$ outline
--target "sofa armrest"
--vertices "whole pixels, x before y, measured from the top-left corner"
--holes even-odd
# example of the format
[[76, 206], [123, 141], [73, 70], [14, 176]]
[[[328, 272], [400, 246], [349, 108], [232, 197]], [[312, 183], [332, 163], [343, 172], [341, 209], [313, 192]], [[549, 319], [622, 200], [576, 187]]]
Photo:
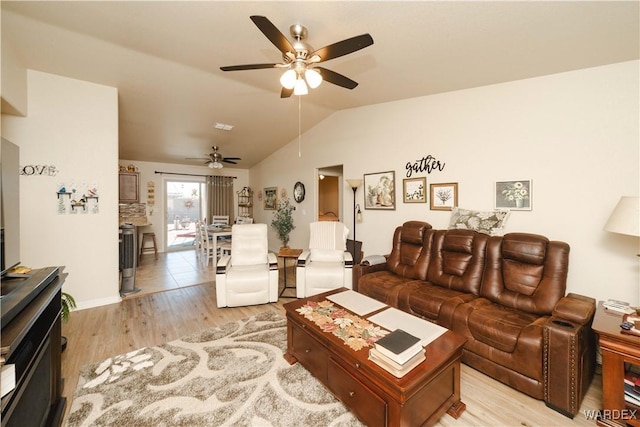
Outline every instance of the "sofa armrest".
[[310, 255], [310, 251], [309, 250], [305, 250], [298, 256], [297, 261], [297, 266], [300, 267], [305, 267], [309, 260]]
[[277, 256], [276, 254], [272, 252], [268, 252], [268, 258], [269, 270], [278, 270], [278, 261]]
[[[385, 263], [375, 264], [371, 265], [367, 263], [354, 264], [353, 268], [352, 281], [353, 290], [358, 291], [358, 286], [359, 280], [363, 275], [372, 273], [378, 271], [382, 271], [387, 270], [387, 266], [386, 261]], [[387, 257], [385, 255], [385, 260]]]
[[567, 321], [579, 324], [580, 325], [590, 325], [593, 319], [596, 309], [596, 302], [594, 298], [572, 293], [570, 293], [561, 299], [555, 306], [552, 313], [552, 316], [559, 321]]
[[595, 299], [577, 294], [568, 294], [557, 303], [553, 311], [552, 316], [547, 319], [543, 327], [543, 343], [544, 397], [545, 403], [550, 407], [571, 418], [576, 414], [592, 380], [595, 369], [595, 356], [596, 340], [591, 325], [595, 312]]
[[230, 266], [231, 255], [223, 255], [218, 261], [216, 265], [216, 274], [225, 274]]
[[343, 254], [343, 261], [346, 268], [352, 268], [353, 266], [353, 256], [350, 252], [346, 251]]

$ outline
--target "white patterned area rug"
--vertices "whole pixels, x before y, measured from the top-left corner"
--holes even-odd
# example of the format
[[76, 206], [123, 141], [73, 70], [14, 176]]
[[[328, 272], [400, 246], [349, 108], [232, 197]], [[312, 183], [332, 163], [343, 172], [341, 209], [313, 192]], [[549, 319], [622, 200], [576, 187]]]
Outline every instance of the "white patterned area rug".
[[67, 426], [136, 426], [296, 426], [363, 426], [360, 422], [307, 371], [298, 363], [290, 365], [282, 358], [286, 347], [286, 320], [278, 314], [267, 312], [244, 320], [213, 328], [155, 347], [145, 348], [111, 358], [101, 363], [86, 366], [82, 369], [67, 420]]

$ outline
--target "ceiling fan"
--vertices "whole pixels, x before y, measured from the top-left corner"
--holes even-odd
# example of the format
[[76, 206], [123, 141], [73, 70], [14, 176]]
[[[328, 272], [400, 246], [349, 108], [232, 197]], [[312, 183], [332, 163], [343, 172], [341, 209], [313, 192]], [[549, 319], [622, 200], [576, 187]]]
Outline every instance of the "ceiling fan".
[[208, 167], [218, 169], [223, 168], [223, 162], [231, 164], [237, 164], [237, 161], [242, 159], [238, 157], [223, 157], [218, 151], [220, 147], [212, 146], [213, 152], [208, 154], [208, 157], [204, 158], [186, 158], [186, 160], [203, 160]]
[[308, 93], [307, 85], [312, 88], [318, 87], [323, 80], [348, 89], [354, 89], [358, 83], [343, 75], [328, 69], [316, 65], [316, 64], [346, 55], [367, 47], [373, 44], [373, 39], [370, 34], [364, 34], [340, 41], [316, 50], [305, 42], [308, 32], [305, 26], [298, 24], [290, 26], [290, 33], [295, 40], [292, 44], [275, 26], [269, 19], [263, 16], [251, 16], [250, 18], [260, 30], [282, 53], [283, 63], [250, 64], [220, 67], [222, 71], [233, 71], [276, 68], [286, 69], [280, 80], [283, 87], [281, 91], [281, 98], [289, 98], [292, 94], [303, 95]]

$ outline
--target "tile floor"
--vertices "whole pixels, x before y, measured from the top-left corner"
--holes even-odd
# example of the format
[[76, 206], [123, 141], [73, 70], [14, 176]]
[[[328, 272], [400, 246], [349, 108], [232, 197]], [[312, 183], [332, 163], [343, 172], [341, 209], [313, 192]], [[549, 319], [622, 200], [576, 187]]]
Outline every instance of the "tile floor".
[[[145, 253], [139, 260], [135, 280], [135, 287], [140, 289], [140, 292], [128, 295], [124, 298], [132, 298], [144, 295], [210, 282], [215, 282], [215, 274], [216, 270], [215, 263], [210, 261], [206, 267], [197, 259], [195, 249], [191, 249], [158, 253], [158, 259], [155, 258], [153, 253]], [[286, 298], [295, 298], [295, 263], [287, 262], [287, 289], [284, 290], [283, 259], [279, 258], [279, 294]]]
[[213, 262], [209, 262], [208, 266], [205, 266], [197, 259], [195, 249], [172, 251], [158, 254], [157, 261], [152, 253], [143, 254], [139, 260], [134, 285], [142, 290], [127, 297], [133, 297], [158, 292], [215, 281], [215, 266]]

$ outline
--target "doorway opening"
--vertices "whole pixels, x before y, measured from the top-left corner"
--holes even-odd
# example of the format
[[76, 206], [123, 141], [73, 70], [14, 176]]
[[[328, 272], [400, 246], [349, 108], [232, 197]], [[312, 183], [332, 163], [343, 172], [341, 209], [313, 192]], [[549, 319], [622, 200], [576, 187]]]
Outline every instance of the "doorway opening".
[[190, 249], [193, 250], [195, 244], [196, 230], [196, 221], [203, 218], [204, 205], [206, 207], [206, 194], [204, 181], [188, 180], [167, 180], [165, 183], [165, 233], [165, 250], [170, 251]]
[[343, 189], [342, 180], [343, 166], [341, 165], [318, 168], [317, 177], [318, 210], [317, 215], [318, 221], [342, 221], [343, 215], [342, 201], [343, 199]]

